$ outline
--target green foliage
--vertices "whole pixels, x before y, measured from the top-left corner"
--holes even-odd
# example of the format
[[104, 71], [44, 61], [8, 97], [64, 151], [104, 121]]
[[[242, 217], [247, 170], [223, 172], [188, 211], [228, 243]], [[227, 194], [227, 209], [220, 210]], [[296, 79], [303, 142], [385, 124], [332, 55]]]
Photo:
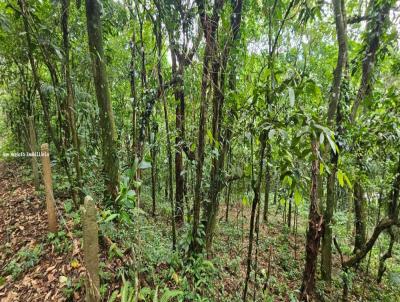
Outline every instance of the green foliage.
[[[138, 290], [137, 283], [132, 284], [128, 281], [124, 280], [120, 293], [121, 297], [121, 302], [131, 302], [135, 301], [136, 295], [140, 301], [157, 302], [168, 302], [175, 298], [178, 298], [182, 296], [183, 292], [178, 290], [172, 290], [165, 287], [161, 292], [157, 286], [154, 291], [148, 287], [144, 287], [139, 289]], [[118, 294], [113, 294], [114, 297]], [[139, 290], [139, 292], [135, 291]]]
[[[335, 206], [332, 226], [346, 256], [351, 256], [353, 249], [353, 203], [351, 197], [354, 183], [361, 183], [367, 200], [367, 233], [371, 234], [378, 218], [386, 216], [398, 159], [400, 134], [399, 116], [400, 56], [398, 46], [399, 21], [396, 16], [395, 1], [372, 1], [369, 6], [354, 0], [342, 1], [346, 17], [367, 16], [367, 21], [347, 23], [347, 55], [340, 88], [339, 109], [332, 123], [327, 121], [327, 109], [332, 98], [332, 84], [338, 56], [337, 34], [331, 3], [322, 1], [244, 1], [237, 40], [230, 44], [231, 22], [240, 14], [232, 14], [234, 1], [224, 1], [223, 7], [212, 16], [213, 1], [204, 1], [208, 21], [219, 16], [213, 39], [206, 41], [199, 18], [198, 1], [183, 3], [172, 1], [101, 1], [103, 39], [108, 82], [118, 141], [117, 147], [121, 173], [117, 200], [104, 200], [106, 174], [102, 155], [110, 142], [103, 141], [92, 75], [92, 63], [87, 49], [86, 12], [72, 1], [69, 10], [70, 73], [74, 100], [73, 109], [80, 148], [79, 153], [73, 148], [67, 111], [66, 58], [60, 22], [60, 1], [24, 1], [27, 7], [27, 30], [18, 0], [0, 1], [0, 154], [27, 150], [26, 117], [33, 114], [38, 143], [50, 142], [53, 167], [53, 179], [57, 204], [61, 198], [67, 219], [73, 220], [73, 237], [81, 235], [81, 213], [69, 195], [76, 182], [75, 157], [79, 154], [82, 176], [79, 193], [93, 195], [99, 210], [98, 222], [101, 234], [112, 239], [102, 263], [102, 294], [106, 295], [122, 277], [134, 281], [137, 274], [144, 275], [148, 286], [135, 293], [135, 283], [124, 280], [121, 291], [114, 291], [110, 299], [130, 301], [136, 293], [145, 301], [205, 301], [241, 299], [239, 289], [224, 289], [221, 284], [233, 276], [241, 279], [246, 255], [250, 205], [256, 195], [254, 189], [261, 159], [270, 172], [270, 196], [276, 191], [276, 205], [270, 206], [268, 230], [261, 228], [259, 242], [260, 264], [266, 265], [265, 253], [272, 246], [276, 247], [272, 262], [280, 275], [259, 274], [255, 287], [260, 288], [268, 281], [272, 291], [256, 292], [256, 299], [295, 301], [297, 283], [301, 278], [300, 259], [291, 258], [293, 251], [304, 252], [303, 236], [307, 229], [310, 189], [311, 141], [319, 142], [320, 211], [325, 208], [327, 176], [336, 171], [335, 188]], [[202, 182], [200, 204], [206, 204], [215, 186], [211, 171], [217, 168], [219, 215], [230, 193], [229, 224], [218, 218], [211, 262], [203, 253], [194, 256], [190, 250], [192, 241], [193, 203], [198, 175]], [[175, 187], [176, 176], [168, 167], [167, 137], [171, 140], [173, 157], [179, 155], [182, 148], [184, 184], [184, 223], [177, 226], [177, 248], [171, 252], [171, 218], [175, 209], [167, 200], [176, 198], [176, 187], [171, 194], [165, 188]], [[371, 290], [372, 301], [394, 301], [400, 255], [394, 250], [393, 258], [387, 261], [388, 269], [381, 292]], [[5, 266], [6, 272], [16, 278], [40, 260], [41, 251], [21, 250]], [[373, 55], [366, 55], [370, 42], [377, 38], [376, 60], [369, 64], [368, 86], [354, 122], [349, 120], [363, 80], [363, 63]], [[46, 238], [59, 256], [71, 252], [70, 234], [61, 231]], [[293, 232], [280, 219], [288, 204], [295, 203], [297, 244], [293, 246]], [[333, 293], [342, 289], [341, 277], [357, 291], [359, 271], [339, 276], [335, 270]], [[377, 268], [379, 255], [389, 243], [382, 235], [371, 253], [370, 273]], [[199, 168], [199, 142], [203, 134], [205, 138], [204, 164]], [[206, 105], [204, 134], [198, 130], [201, 105]], [[201, 222], [196, 239], [201, 248], [205, 247], [205, 229]], [[178, 121], [179, 93], [183, 93], [185, 118]], [[215, 41], [215, 46], [209, 54], [210, 64], [205, 67], [206, 43]], [[80, 287], [72, 282], [63, 289], [69, 298]], [[128, 258], [111, 273], [107, 272], [107, 265]], [[263, 160], [258, 152], [263, 136], [267, 144]], [[155, 193], [156, 217], [150, 217], [153, 198], [151, 188]], [[31, 170], [24, 168], [23, 180], [31, 180]], [[381, 14], [387, 4], [390, 9], [383, 21]], [[332, 165], [332, 156], [338, 156], [337, 168]], [[260, 195], [267, 185], [263, 174]], [[209, 71], [203, 88], [203, 70]], [[157, 43], [159, 29], [161, 38], [159, 50]], [[183, 121], [184, 134], [177, 126]], [[5, 246], [7, 257], [13, 250]], [[335, 253], [334, 266], [340, 266]], [[263, 210], [262, 197], [257, 209]], [[32, 55], [34, 65], [30, 64], [28, 54]], [[326, 284], [320, 283], [321, 295]], [[201, 104], [203, 92], [207, 100]], [[29, 162], [18, 158], [20, 164]]]
[[56, 253], [61, 255], [67, 253], [71, 250], [72, 246], [71, 244], [71, 240], [67, 235], [65, 231], [58, 231], [60, 232], [53, 233], [49, 233], [47, 236], [47, 241], [51, 244], [52, 244]]
[[36, 245], [32, 248], [26, 247], [21, 248], [15, 256], [5, 267], [4, 271], [6, 274], [11, 275], [14, 280], [18, 279], [21, 275], [23, 273], [29, 269], [35, 266], [40, 260], [42, 253], [42, 245]]

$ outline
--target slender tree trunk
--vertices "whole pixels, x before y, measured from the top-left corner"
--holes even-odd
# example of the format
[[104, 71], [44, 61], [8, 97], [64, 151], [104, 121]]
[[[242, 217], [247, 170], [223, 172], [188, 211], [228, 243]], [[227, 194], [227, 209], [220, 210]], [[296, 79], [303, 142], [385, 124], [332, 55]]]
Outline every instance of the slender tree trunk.
[[385, 261], [391, 257], [392, 257], [392, 253], [394, 244], [396, 239], [395, 234], [393, 230], [393, 228], [389, 228], [388, 231], [390, 238], [389, 246], [386, 253], [381, 256], [379, 260], [379, 265], [377, 277], [377, 282], [380, 283], [381, 283], [383, 276], [386, 270]]
[[[231, 197], [232, 182], [230, 181], [228, 184], [227, 188], [226, 205], [225, 218], [225, 222], [228, 222], [229, 216], [230, 205]], [[232, 160], [232, 149], [233, 148], [229, 147], [228, 156], [228, 164], [230, 164]]]
[[185, 185], [185, 181], [183, 163], [183, 148], [185, 133], [185, 97], [183, 87], [183, 83], [184, 71], [183, 62], [179, 62], [179, 67], [177, 67], [177, 57], [175, 51], [172, 51], [172, 71], [174, 75], [176, 74], [179, 80], [175, 86], [175, 90], [174, 93], [176, 102], [177, 100], [176, 111], [176, 126], [177, 134], [175, 140], [176, 149], [175, 152], [175, 179], [176, 183], [175, 198], [176, 213], [175, 218], [177, 225], [181, 225], [184, 220], [184, 205]]
[[311, 301], [315, 290], [315, 278], [318, 254], [321, 236], [322, 232], [323, 218], [319, 212], [318, 203], [318, 181], [319, 165], [318, 154], [319, 144], [316, 139], [312, 139], [311, 147], [313, 156], [311, 171], [311, 184], [310, 197], [309, 220], [306, 241], [306, 248], [305, 265], [303, 275], [302, 285], [300, 291], [300, 301]]
[[208, 76], [209, 61], [208, 54], [208, 47], [206, 47], [206, 52], [204, 56], [203, 68], [202, 83], [201, 87], [200, 110], [199, 126], [197, 151], [196, 172], [195, 190], [194, 195], [193, 218], [192, 238], [191, 247], [191, 251], [196, 253], [200, 251], [201, 247], [199, 241], [200, 212], [202, 196], [201, 187], [202, 189], [203, 168], [204, 158], [205, 136], [205, 132], [207, 116], [207, 99], [206, 92], [207, 94]]
[[290, 231], [292, 220], [292, 206], [293, 200], [292, 202], [293, 194], [293, 193], [292, 190], [288, 199], [288, 203], [289, 203], [288, 207], [288, 211], [287, 224], [289, 231]]
[[[136, 61], [136, 50], [135, 52], [136, 34], [134, 26], [132, 29], [132, 34], [130, 42], [130, 51], [131, 56], [129, 69], [130, 89], [130, 93], [132, 112], [132, 118], [131, 141], [131, 149], [132, 155], [130, 158], [133, 163], [137, 155], [137, 105], [138, 107], [137, 101], [136, 78], [135, 59]], [[129, 6], [130, 18], [133, 26], [135, 22], [135, 18], [133, 8], [133, 4], [130, 2]]]
[[150, 140], [150, 149], [152, 162], [151, 165], [151, 178], [152, 186], [151, 190], [152, 200], [152, 216], [155, 217], [156, 211], [156, 203], [157, 183], [157, 179], [156, 175], [157, 167], [157, 139], [158, 127], [157, 122], [153, 121], [152, 129], [150, 135], [149, 134]]
[[47, 96], [43, 92], [41, 88], [41, 82], [35, 61], [33, 54], [34, 47], [32, 43], [27, 14], [27, 9], [25, 0], [19, 0], [18, 2], [20, 7], [22, 16], [27, 44], [28, 51], [27, 52], [28, 57], [36, 90], [39, 96], [43, 110], [44, 123], [46, 127], [48, 139], [56, 145], [57, 148], [59, 145], [51, 125], [51, 119], [49, 105], [49, 100]]
[[337, 154], [331, 154], [332, 159], [331, 162], [332, 166], [331, 168], [331, 172], [328, 177], [327, 182], [326, 206], [324, 213], [324, 226], [322, 238], [321, 255], [321, 271], [322, 279], [329, 283], [331, 282], [332, 266], [332, 225], [331, 221], [333, 216], [335, 204], [335, 187], [338, 156]]
[[354, 182], [354, 199], [355, 221], [355, 231], [356, 231], [355, 235], [354, 254], [359, 250], [365, 245], [366, 241], [366, 202], [363, 195], [364, 195], [363, 189], [359, 181]]
[[86, 196], [84, 200], [83, 225], [83, 242], [84, 258], [85, 266], [87, 273], [87, 277], [85, 281], [86, 293], [85, 302], [98, 302], [101, 300], [100, 291], [99, 261], [99, 246], [98, 237], [97, 212], [95, 204], [93, 200], [90, 196]]
[[[203, 66], [201, 86], [200, 107], [197, 153], [196, 164], [196, 176], [194, 200], [193, 211], [192, 241], [190, 247], [190, 251], [193, 253], [197, 253], [201, 251], [200, 238], [200, 214], [202, 198], [203, 198], [202, 189], [203, 168], [205, 153], [204, 155], [205, 143], [205, 133], [207, 117], [207, 108], [208, 104], [207, 89], [209, 82], [209, 71], [211, 59], [213, 55], [212, 41], [215, 41], [218, 22], [212, 22], [219, 20], [219, 15], [215, 14], [218, 18], [211, 21], [205, 10], [205, 4], [203, 0], [196, 0], [200, 18], [201, 25], [203, 29], [206, 43], [203, 62]], [[214, 11], [219, 8], [214, 7]]]
[[219, 204], [218, 196], [220, 191], [222, 170], [223, 166], [223, 158], [225, 154], [222, 152], [222, 148], [218, 148], [216, 142], [219, 142], [218, 147], [222, 141], [221, 132], [222, 114], [222, 109], [224, 98], [222, 90], [223, 90], [224, 80], [224, 76], [222, 73], [220, 76], [222, 79], [220, 83], [219, 78], [220, 64], [221, 63], [218, 58], [214, 58], [211, 75], [213, 90], [214, 88], [213, 105], [212, 132], [213, 140], [211, 146], [213, 150], [217, 149], [219, 154], [212, 157], [212, 166], [210, 176], [210, 181], [209, 202], [205, 203], [204, 219], [206, 223], [205, 231], [206, 235], [206, 248], [207, 252], [211, 252], [214, 231], [218, 214]]
[[99, 1], [95, 0], [86, 0], [86, 8], [87, 28], [90, 54], [92, 58], [94, 82], [99, 109], [100, 123], [102, 142], [102, 151], [106, 185], [107, 189], [106, 196], [114, 201], [118, 195], [119, 176], [119, 164], [117, 152], [118, 145], [111, 100], [107, 77], [104, 52], [103, 47], [102, 28], [100, 16], [101, 9]]
[[176, 246], [176, 227], [175, 208], [173, 194], [173, 165], [172, 150], [168, 117], [168, 111], [166, 97], [163, 87], [164, 87], [164, 83], [162, 73], [161, 59], [162, 43], [162, 35], [161, 20], [160, 16], [161, 12], [158, 6], [158, 13], [156, 23], [154, 25], [156, 29], [157, 57], [157, 70], [158, 82], [160, 89], [161, 93], [161, 97], [163, 104], [164, 117], [166, 132], [167, 146], [168, 168], [168, 176], [169, 180], [168, 185], [169, 190], [168, 195], [171, 207], [171, 214], [172, 236], [172, 249], [175, 250]]
[[[270, 168], [268, 164], [266, 165], [265, 182], [265, 195], [264, 200], [263, 219], [264, 223], [266, 223], [268, 222], [269, 202], [269, 198], [271, 182]], [[270, 155], [270, 146], [268, 141], [267, 144], [267, 153], [266, 157], [268, 158]]]
[[[71, 76], [70, 65], [70, 58], [69, 51], [70, 53], [69, 32], [68, 28], [69, 10], [69, 0], [62, 0], [61, 5], [61, 24], [63, 40], [64, 59], [63, 63], [64, 75], [66, 83], [67, 100], [66, 105], [67, 114], [67, 118], [72, 140], [72, 145], [74, 152], [73, 160], [74, 164], [75, 172], [75, 187], [73, 190], [73, 194], [76, 195], [74, 199], [78, 199], [78, 194], [83, 198], [82, 190], [80, 160], [80, 148], [77, 130], [76, 126], [75, 113], [75, 100]], [[81, 194], [77, 193], [81, 192]]]
[[168, 198], [170, 202], [171, 206], [171, 214], [172, 236], [172, 247], [174, 251], [176, 247], [176, 239], [175, 212], [175, 208], [173, 196], [173, 178], [172, 155], [172, 150], [170, 138], [169, 124], [168, 119], [168, 114], [166, 100], [166, 99], [163, 92], [162, 94], [163, 102], [164, 116], [165, 124], [167, 135], [167, 146], [168, 168]]
[[[338, 111], [341, 94], [341, 88], [343, 73], [347, 60], [347, 40], [346, 17], [346, 9], [342, 0], [332, 0], [335, 19], [336, 29], [338, 46], [339, 46], [338, 56], [331, 89], [331, 95], [328, 110], [328, 126], [334, 129], [334, 121]], [[321, 273], [322, 279], [328, 283], [328, 286], [330, 286], [332, 270], [332, 220], [335, 204], [335, 192], [336, 176], [338, 161], [338, 153], [332, 150], [330, 159], [331, 167], [326, 186], [327, 186], [326, 203], [324, 214], [324, 226], [322, 238], [321, 255]], [[339, 124], [335, 125], [339, 128]]]
[[31, 152], [34, 153], [32, 157], [31, 156], [32, 169], [34, 181], [35, 190], [38, 191], [40, 187], [39, 172], [38, 167], [37, 156], [36, 158], [35, 154], [37, 152], [37, 144], [35, 131], [34, 122], [34, 116], [29, 116], [28, 118], [29, 132], [29, 143]]
[[[217, 49], [218, 45], [216, 39], [212, 40], [212, 47], [214, 55], [212, 59], [211, 77], [213, 90], [213, 108], [212, 131], [213, 140], [212, 143], [212, 149], [217, 149], [219, 153], [212, 158], [212, 164], [210, 176], [210, 181], [209, 202], [205, 204], [205, 216], [206, 226], [205, 230], [206, 238], [206, 248], [207, 252], [211, 251], [214, 232], [216, 226], [219, 209], [219, 193], [222, 187], [223, 177], [223, 171], [225, 159], [231, 135], [230, 125], [228, 125], [224, 137], [222, 129], [223, 117], [223, 111], [225, 100], [225, 72], [231, 51], [238, 37], [241, 22], [242, 4], [242, 0], [236, 0], [232, 2], [232, 9], [230, 29], [230, 34], [220, 57], [216, 56]], [[234, 86], [234, 84], [230, 82], [230, 86]], [[218, 27], [218, 20], [216, 25]]]
[[[53, 143], [55, 147], [60, 158], [60, 161], [64, 169], [70, 183], [72, 184], [69, 168], [68, 162], [65, 157], [65, 146], [61, 136], [58, 139], [51, 124], [50, 105], [50, 101], [48, 97], [42, 90], [41, 85], [41, 81], [39, 73], [38, 68], [35, 63], [35, 60], [33, 54], [34, 44], [33, 46], [31, 35], [31, 31], [28, 20], [29, 14], [29, 10], [27, 7], [25, 0], [19, 0], [18, 3], [20, 7], [25, 33], [28, 50], [27, 53], [29, 62], [31, 67], [32, 75], [34, 82], [36, 92], [37, 91], [43, 109], [44, 123], [46, 128], [49, 141]], [[52, 83], [55, 88], [59, 86], [57, 77], [56, 72], [54, 67], [49, 61], [45, 55], [43, 57], [48, 68], [51, 77]], [[45, 53], [45, 50], [41, 46], [41, 50]]]
[[362, 71], [361, 82], [357, 94], [356, 99], [351, 110], [350, 120], [352, 123], [356, 120], [358, 109], [364, 100], [370, 93], [372, 89], [372, 75], [376, 61], [377, 53], [382, 35], [385, 29], [385, 24], [388, 17], [391, 5], [394, 5], [395, 1], [381, 1], [373, 0], [369, 2], [368, 12], [373, 16], [369, 21], [367, 25], [367, 46], [365, 50], [365, 56], [362, 62]]
[[275, 180], [274, 196], [273, 202], [276, 207], [277, 204], [278, 192], [278, 188], [279, 184], [278, 179]]
[[46, 205], [48, 220], [48, 227], [49, 231], [53, 233], [57, 232], [58, 228], [58, 222], [56, 210], [55, 205], [55, 201], [53, 192], [52, 179], [51, 165], [50, 160], [49, 147], [47, 143], [41, 145], [41, 153], [43, 173], [43, 179], [45, 188], [46, 198]]
[[260, 150], [259, 165], [259, 169], [256, 181], [253, 188], [254, 196], [252, 204], [250, 222], [249, 239], [247, 256], [246, 267], [246, 275], [244, 288], [243, 295], [243, 302], [247, 302], [248, 283], [250, 279], [251, 267], [252, 261], [253, 243], [255, 222], [257, 205], [258, 205], [260, 198], [260, 191], [261, 183], [263, 172], [263, 166], [264, 158], [266, 143], [266, 137], [267, 135], [264, 131], [260, 136]]

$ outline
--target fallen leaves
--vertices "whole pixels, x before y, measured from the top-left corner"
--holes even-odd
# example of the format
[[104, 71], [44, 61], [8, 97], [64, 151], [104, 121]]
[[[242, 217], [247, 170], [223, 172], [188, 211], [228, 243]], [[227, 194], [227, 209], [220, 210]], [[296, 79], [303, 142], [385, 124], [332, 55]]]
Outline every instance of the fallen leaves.
[[[53, 245], [47, 241], [47, 218], [43, 200], [35, 192], [33, 186], [22, 182], [20, 176], [20, 168], [9, 163], [0, 162], [0, 240], [1, 244], [0, 249], [0, 301], [8, 302], [21, 301], [27, 302], [44, 301], [67, 301], [62, 289], [71, 284], [68, 280], [79, 280], [84, 274], [83, 267], [78, 260], [81, 252], [79, 241], [69, 236], [73, 242], [73, 255], [69, 252], [59, 256], [53, 250]], [[18, 253], [22, 250], [28, 251], [27, 255], [29, 259], [30, 251], [39, 244], [43, 244], [43, 252], [38, 263], [22, 272], [19, 278], [13, 280], [12, 276], [5, 273], [4, 269], [10, 261], [18, 258]], [[74, 293], [72, 288], [71, 297], [73, 301], [82, 301], [80, 292]]]

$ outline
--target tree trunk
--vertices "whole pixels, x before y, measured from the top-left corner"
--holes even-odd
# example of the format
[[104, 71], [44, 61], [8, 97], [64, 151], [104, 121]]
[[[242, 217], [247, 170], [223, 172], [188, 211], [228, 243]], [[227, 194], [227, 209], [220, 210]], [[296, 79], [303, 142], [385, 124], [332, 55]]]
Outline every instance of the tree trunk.
[[119, 180], [119, 164], [117, 152], [118, 145], [110, 94], [107, 77], [104, 52], [103, 47], [102, 28], [100, 16], [101, 9], [99, 1], [95, 0], [86, 0], [86, 13], [88, 38], [93, 67], [93, 75], [97, 101], [99, 108], [100, 124], [102, 140], [102, 151], [106, 185], [107, 189], [106, 196], [113, 200], [117, 199]]
[[323, 216], [319, 213], [318, 202], [318, 181], [319, 165], [318, 154], [319, 144], [317, 140], [313, 138], [311, 146], [313, 157], [311, 172], [310, 208], [309, 209], [309, 220], [306, 241], [306, 248], [305, 265], [303, 275], [302, 285], [300, 291], [300, 301], [311, 301], [315, 290], [315, 277], [317, 262], [320, 240], [322, 234]]
[[67, 116], [68, 124], [71, 135], [72, 141], [72, 145], [74, 152], [74, 156], [73, 160], [75, 169], [75, 187], [73, 190], [74, 200], [78, 200], [78, 195], [82, 195], [82, 193], [80, 194], [82, 187], [81, 179], [80, 156], [80, 149], [79, 142], [76, 125], [75, 116], [75, 100], [71, 76], [70, 67], [70, 61], [69, 52], [70, 48], [69, 37], [68, 25], [69, 13], [69, 0], [62, 0], [61, 7], [61, 24], [63, 40], [64, 59], [63, 61], [64, 75], [66, 83], [67, 100], [66, 105]]
[[379, 261], [379, 265], [377, 277], [377, 283], [381, 283], [383, 276], [386, 270], [385, 261], [391, 257], [392, 257], [392, 252], [396, 237], [392, 228], [389, 228], [388, 231], [390, 238], [389, 246], [386, 253], [381, 256]]
[[261, 183], [263, 172], [263, 166], [266, 143], [267, 132], [263, 132], [260, 136], [260, 150], [259, 165], [259, 169], [256, 181], [253, 188], [254, 194], [251, 211], [250, 223], [249, 238], [247, 258], [246, 265], [246, 275], [244, 288], [243, 295], [243, 302], [246, 302], [247, 300], [248, 285], [250, 278], [252, 260], [253, 244], [254, 232], [257, 206], [259, 202], [260, 198], [260, 191]]
[[166, 131], [167, 148], [168, 168], [168, 176], [169, 180], [168, 185], [169, 190], [168, 195], [171, 207], [171, 214], [172, 236], [172, 249], [175, 250], [176, 246], [176, 227], [175, 208], [173, 194], [173, 167], [172, 150], [168, 117], [168, 111], [165, 93], [164, 90], [164, 81], [163, 81], [161, 61], [162, 59], [161, 55], [162, 49], [162, 31], [161, 20], [160, 16], [161, 12], [159, 7], [157, 6], [158, 12], [157, 18], [154, 25], [156, 34], [157, 54], [157, 70], [158, 82], [160, 89], [161, 95], [160, 95], [163, 103], [164, 119]]
[[177, 68], [176, 63], [177, 57], [176, 53], [172, 50], [172, 70], [173, 74], [177, 74], [179, 79], [177, 83], [174, 87], [175, 88], [174, 95], [177, 102], [176, 109], [176, 126], [177, 134], [175, 140], [176, 149], [175, 152], [175, 179], [176, 183], [175, 198], [175, 220], [177, 225], [181, 225], [184, 220], [184, 204], [185, 186], [185, 182], [183, 163], [183, 148], [185, 133], [185, 97], [183, 87], [183, 83], [184, 71], [183, 62], [179, 62], [179, 67]]
[[101, 300], [100, 293], [99, 261], [98, 227], [97, 222], [96, 207], [93, 200], [90, 196], [86, 196], [84, 201], [83, 224], [83, 242], [84, 258], [85, 266], [87, 273], [87, 277], [85, 281], [86, 295], [85, 302], [98, 302]]
[[30, 149], [33, 154], [33, 156], [31, 156], [32, 169], [34, 181], [35, 190], [38, 191], [40, 187], [39, 172], [38, 167], [37, 156], [36, 158], [37, 144], [36, 137], [34, 123], [34, 116], [29, 116], [28, 118], [29, 132], [29, 141]]
[[391, 198], [389, 206], [389, 216], [383, 219], [376, 225], [372, 234], [368, 241], [366, 242], [360, 250], [357, 250], [355, 254], [350, 258], [343, 262], [342, 267], [345, 269], [357, 265], [367, 254], [373, 247], [376, 241], [379, 237], [382, 232], [391, 227], [395, 225], [399, 227], [400, 225], [399, 220], [399, 216], [400, 208], [398, 204], [399, 197], [400, 191], [400, 155], [399, 159], [393, 182], [390, 196]]
[[354, 200], [355, 222], [355, 236], [354, 253], [361, 249], [365, 244], [366, 240], [366, 202], [363, 195], [364, 195], [363, 189], [359, 181], [354, 182]]
[[[213, 139], [211, 148], [218, 151], [218, 155], [213, 155], [210, 177], [209, 203], [205, 203], [205, 218], [206, 224], [205, 228], [206, 240], [206, 248], [207, 252], [211, 251], [214, 232], [216, 226], [219, 209], [219, 194], [222, 187], [223, 179], [223, 171], [225, 159], [231, 136], [231, 130], [228, 125], [224, 136], [222, 131], [223, 117], [223, 111], [225, 100], [225, 72], [232, 47], [233, 48], [238, 37], [241, 22], [242, 4], [242, 0], [232, 1], [232, 12], [230, 20], [230, 34], [222, 52], [220, 56], [216, 56], [218, 44], [215, 39], [211, 41], [214, 56], [212, 57], [211, 76], [213, 91], [213, 106], [212, 135]], [[230, 88], [234, 89], [234, 83], [230, 82]], [[218, 26], [218, 20], [215, 20], [216, 26]], [[223, 4], [222, 0], [221, 9]]]
[[[135, 47], [136, 39], [135, 28], [133, 27], [132, 30], [132, 34], [130, 42], [130, 54], [131, 54], [129, 70], [130, 88], [130, 93], [132, 112], [131, 146], [131, 150], [132, 154], [130, 158], [133, 163], [137, 155], [137, 106], [138, 106], [137, 102], [136, 79], [135, 72], [136, 74], [135, 66], [135, 62], [136, 56]], [[135, 19], [132, 1], [128, 7], [130, 13], [130, 17], [132, 26], [135, 24]]]
[[332, 276], [332, 238], [333, 240], [332, 231], [332, 223], [331, 223], [334, 211], [335, 203], [335, 187], [338, 156], [337, 154], [332, 154], [333, 159], [331, 161], [332, 165], [331, 172], [328, 177], [327, 182], [326, 206], [324, 213], [324, 227], [322, 236], [321, 257], [321, 276], [323, 280], [330, 284]]
[[43, 173], [43, 177], [45, 189], [46, 197], [46, 206], [48, 218], [48, 227], [49, 231], [54, 233], [57, 232], [58, 228], [57, 216], [55, 207], [55, 203], [53, 191], [52, 181], [51, 164], [50, 162], [49, 147], [47, 143], [41, 145], [41, 153]]
[[34, 47], [32, 43], [27, 14], [27, 9], [25, 0], [20, 0], [18, 1], [20, 8], [23, 21], [28, 50], [27, 53], [32, 73], [32, 75], [36, 91], [37, 91], [43, 109], [43, 113], [44, 123], [46, 127], [48, 140], [54, 143], [58, 149], [59, 145], [51, 125], [51, 119], [49, 107], [49, 100], [47, 96], [43, 92], [41, 88], [41, 82], [33, 54]]
[[156, 121], [153, 121], [152, 129], [150, 135], [149, 135], [151, 159], [152, 160], [151, 165], [151, 180], [152, 186], [151, 190], [152, 200], [152, 216], [155, 217], [156, 211], [156, 203], [157, 183], [157, 179], [156, 175], [157, 167], [157, 141], [158, 125]]
[[[337, 123], [336, 128], [340, 129], [341, 125], [340, 124], [341, 120], [339, 111], [340, 105], [341, 92], [343, 73], [347, 60], [347, 39], [346, 16], [346, 9], [342, 0], [332, 0], [335, 19], [336, 29], [338, 48], [339, 48], [337, 61], [333, 76], [333, 80], [331, 88], [330, 103], [329, 101], [327, 123], [331, 129], [335, 129], [335, 115]], [[332, 270], [332, 219], [336, 202], [335, 199], [335, 189], [338, 158], [339, 154], [333, 150], [331, 150], [330, 155], [331, 171], [328, 177], [326, 187], [327, 187], [326, 202], [324, 213], [324, 225], [322, 237], [321, 256], [321, 275], [323, 280], [326, 281], [328, 286], [330, 286]], [[329, 146], [327, 146], [326, 150], [329, 150]]]
[[[219, 16], [217, 13], [217, 20], [209, 20], [209, 16], [206, 14], [204, 1], [198, 0], [197, 3], [202, 28], [203, 28], [206, 43], [203, 62], [202, 78], [201, 85], [200, 110], [197, 151], [196, 166], [196, 178], [194, 199], [193, 214], [192, 241], [190, 247], [190, 251], [193, 253], [197, 253], [201, 251], [200, 238], [200, 215], [202, 196], [203, 198], [202, 189], [203, 168], [205, 153], [204, 155], [205, 143], [205, 133], [207, 117], [207, 108], [208, 104], [207, 89], [209, 82], [209, 71], [211, 59], [213, 55], [212, 41], [215, 41], [216, 35], [216, 30], [218, 23], [212, 22], [213, 21], [219, 21]], [[219, 8], [215, 7], [213, 8], [216, 10]]]
[[293, 193], [292, 190], [288, 199], [288, 203], [289, 203], [288, 207], [287, 224], [289, 231], [290, 231], [292, 220], [292, 206], [293, 200], [292, 202], [293, 194]]
[[357, 94], [356, 99], [351, 109], [350, 122], [352, 123], [356, 120], [358, 109], [359, 107], [366, 97], [371, 92], [372, 86], [371, 80], [376, 60], [377, 52], [379, 48], [380, 40], [385, 29], [385, 23], [389, 16], [389, 12], [392, 4], [393, 5], [397, 2], [393, 1], [383, 1], [371, 0], [369, 6], [368, 13], [373, 16], [367, 24], [367, 36], [366, 34], [367, 46], [365, 49], [365, 56], [362, 62], [362, 71], [361, 82]]
[[[264, 200], [263, 219], [264, 223], [266, 223], [268, 222], [269, 202], [269, 198], [271, 183], [271, 178], [269, 165], [267, 163], [266, 167], [265, 180], [265, 195]], [[268, 141], [267, 143], [267, 157], [269, 157], [270, 153], [270, 146]]]

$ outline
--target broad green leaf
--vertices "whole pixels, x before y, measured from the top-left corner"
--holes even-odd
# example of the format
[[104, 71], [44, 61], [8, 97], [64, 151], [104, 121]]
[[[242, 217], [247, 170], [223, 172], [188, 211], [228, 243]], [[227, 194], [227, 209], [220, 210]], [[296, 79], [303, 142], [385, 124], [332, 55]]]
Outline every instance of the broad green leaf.
[[139, 165], [139, 169], [143, 169], [142, 170], [151, 168], [151, 163], [143, 160]]
[[337, 153], [337, 149], [338, 149], [336, 144], [333, 140], [330, 134], [325, 132], [327, 138], [332, 150], [335, 154]]
[[167, 287], [166, 290], [163, 294], [160, 300], [160, 302], [167, 302], [171, 300], [169, 299], [182, 295], [183, 293], [184, 292], [177, 290], [169, 290]]
[[298, 207], [301, 203], [303, 198], [302, 197], [301, 193], [296, 189], [294, 193], [294, 197], [295, 203]]
[[352, 189], [352, 185], [349, 179], [345, 173], [343, 173], [344, 180], [345, 180], [350, 189]]
[[325, 167], [323, 163], [321, 162], [320, 161], [319, 168], [320, 174], [321, 176], [324, 172], [324, 169]]
[[320, 133], [320, 137], [319, 141], [320, 145], [323, 145], [325, 136], [323, 132]]
[[104, 220], [104, 224], [105, 223], [109, 222], [113, 220], [119, 216], [119, 214], [115, 213], [114, 213], [110, 215]]
[[210, 143], [211, 142], [213, 141], [213, 136], [210, 129], [207, 130], [207, 135]]
[[287, 186], [291, 186], [293, 182], [293, 180], [291, 176], [288, 175], [287, 174], [283, 180], [283, 183], [289, 185]]
[[247, 196], [245, 196], [247, 195], [243, 196], [242, 201], [243, 206], [248, 206], [249, 202]]
[[344, 185], [344, 181], [343, 176], [344, 178], [342, 170], [339, 169], [337, 172], [337, 178], [340, 186], [343, 187]]

